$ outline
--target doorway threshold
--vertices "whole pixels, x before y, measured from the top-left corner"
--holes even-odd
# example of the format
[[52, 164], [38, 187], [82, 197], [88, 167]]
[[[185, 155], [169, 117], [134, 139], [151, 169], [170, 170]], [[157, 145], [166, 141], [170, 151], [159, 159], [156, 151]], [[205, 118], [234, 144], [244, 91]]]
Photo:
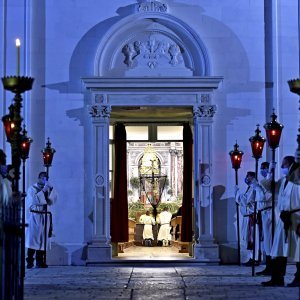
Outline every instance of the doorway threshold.
[[150, 266], [162, 266], [160, 267], [175, 266], [208, 265], [218, 265], [220, 261], [204, 260], [198, 260], [191, 256], [187, 253], [179, 253], [177, 248], [173, 247], [153, 247], [134, 246], [124, 249], [124, 253], [119, 253], [118, 256], [112, 258], [111, 260], [102, 262], [91, 262], [86, 264], [89, 266]]

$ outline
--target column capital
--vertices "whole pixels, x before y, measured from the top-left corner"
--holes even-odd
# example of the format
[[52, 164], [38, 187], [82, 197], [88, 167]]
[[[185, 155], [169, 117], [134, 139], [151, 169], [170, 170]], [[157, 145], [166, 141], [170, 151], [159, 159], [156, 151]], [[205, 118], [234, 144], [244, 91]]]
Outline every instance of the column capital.
[[95, 104], [91, 105], [88, 105], [88, 111], [92, 118], [95, 119], [103, 119], [110, 118], [111, 110], [111, 106], [107, 105]]
[[177, 155], [178, 151], [175, 149], [170, 149], [169, 152], [171, 156], [173, 156]]
[[212, 120], [213, 117], [217, 109], [216, 105], [204, 104], [205, 105], [194, 106], [193, 108], [193, 112], [194, 118], [200, 118], [206, 120]]

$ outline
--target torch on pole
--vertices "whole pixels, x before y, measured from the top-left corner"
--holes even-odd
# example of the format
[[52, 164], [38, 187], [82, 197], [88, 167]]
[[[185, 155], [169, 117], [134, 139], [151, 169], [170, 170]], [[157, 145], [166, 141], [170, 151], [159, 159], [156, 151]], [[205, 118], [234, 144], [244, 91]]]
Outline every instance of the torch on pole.
[[[49, 178], [49, 169], [51, 166], [54, 154], [56, 151], [55, 149], [51, 147], [51, 144], [49, 136], [46, 145], [46, 147], [42, 150], [44, 166], [46, 169], [47, 182]], [[45, 216], [45, 223], [44, 232], [45, 236], [44, 243], [44, 264], [46, 265], [47, 249], [48, 229], [48, 216], [47, 205], [44, 207], [46, 207], [44, 212]], [[46, 199], [48, 196], [49, 195], [46, 195]]]
[[[249, 138], [249, 139], [251, 146], [253, 156], [255, 159], [255, 178], [257, 181], [258, 177], [258, 162], [262, 155], [263, 150], [265, 142], [265, 138], [263, 138], [260, 134], [261, 132], [259, 128], [259, 124], [257, 124], [257, 127], [255, 131], [255, 135]], [[252, 276], [255, 276], [255, 267], [256, 249], [257, 245], [256, 244], [256, 235], [257, 215], [257, 202], [255, 198], [254, 199], [254, 218], [253, 239], [253, 250], [252, 271]], [[261, 238], [259, 236], [259, 243], [258, 247], [259, 249], [258, 253], [260, 257], [260, 242]], [[254, 194], [256, 197], [256, 194], [254, 190]]]
[[[279, 145], [280, 140], [282, 131], [284, 126], [276, 121], [277, 117], [273, 109], [273, 112], [271, 116], [271, 122], [266, 123], [264, 126], [266, 133], [268, 144], [272, 151], [272, 164], [274, 167], [275, 163], [275, 150]], [[272, 172], [271, 190], [272, 194], [272, 242], [274, 241], [275, 223], [275, 170], [273, 167]]]
[[[238, 184], [238, 170], [240, 167], [242, 159], [243, 153], [244, 152], [239, 150], [239, 146], [236, 141], [236, 145], [235, 143], [234, 148], [231, 152], [230, 150], [229, 154], [231, 159], [232, 167], [235, 171], [235, 181], [236, 187]], [[237, 239], [238, 245], [237, 243], [238, 253], [238, 265], [242, 264], [241, 263], [241, 259], [240, 242], [240, 229], [239, 210], [239, 205], [236, 201], [236, 205], [237, 225]]]

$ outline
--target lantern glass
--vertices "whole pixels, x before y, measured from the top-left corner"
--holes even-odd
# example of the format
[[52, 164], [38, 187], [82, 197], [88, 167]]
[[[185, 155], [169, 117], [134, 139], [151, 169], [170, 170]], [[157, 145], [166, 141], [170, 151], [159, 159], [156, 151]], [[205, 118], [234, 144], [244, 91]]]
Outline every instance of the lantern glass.
[[54, 153], [50, 151], [45, 151], [44, 150], [43, 155], [44, 166], [48, 167], [51, 166], [53, 158]]
[[51, 166], [54, 154], [56, 151], [55, 149], [51, 147], [51, 143], [49, 137], [48, 140], [46, 144], [46, 147], [42, 150], [44, 165], [45, 167], [49, 167]]
[[262, 153], [264, 148], [265, 140], [260, 134], [259, 124], [258, 126], [257, 124], [257, 128], [255, 132], [256, 133], [255, 136], [250, 137], [249, 142], [250, 140], [252, 152], [254, 158], [257, 159], [261, 158], [262, 157]]
[[268, 139], [268, 144], [271, 149], [274, 149], [278, 147], [279, 145], [280, 140], [282, 131], [284, 126], [276, 121], [277, 116], [276, 116], [274, 112], [273, 113], [271, 116], [272, 119], [271, 122], [265, 124], [264, 127], [266, 131], [267, 141]]
[[23, 136], [21, 142], [20, 153], [21, 159], [25, 160], [26, 159], [29, 157], [30, 147], [31, 142], [32, 144], [32, 139], [26, 136]]
[[6, 115], [2, 117], [2, 120], [4, 127], [7, 140], [7, 142], [11, 142], [11, 138], [13, 133], [12, 133], [15, 126], [15, 124], [14, 124], [10, 115]]
[[239, 145], [236, 143], [234, 146], [234, 150], [230, 151], [229, 154], [231, 159], [232, 167], [232, 168], [236, 170], [239, 169], [242, 161], [242, 157], [244, 153], [238, 149]]

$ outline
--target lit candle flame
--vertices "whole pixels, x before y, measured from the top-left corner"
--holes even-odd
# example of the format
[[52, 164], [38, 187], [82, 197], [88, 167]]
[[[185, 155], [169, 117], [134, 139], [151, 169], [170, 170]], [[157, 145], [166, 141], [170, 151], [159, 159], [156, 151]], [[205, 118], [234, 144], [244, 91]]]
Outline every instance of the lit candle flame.
[[21, 46], [21, 42], [19, 38], [17, 38], [16, 41], [16, 47], [20, 47]]

